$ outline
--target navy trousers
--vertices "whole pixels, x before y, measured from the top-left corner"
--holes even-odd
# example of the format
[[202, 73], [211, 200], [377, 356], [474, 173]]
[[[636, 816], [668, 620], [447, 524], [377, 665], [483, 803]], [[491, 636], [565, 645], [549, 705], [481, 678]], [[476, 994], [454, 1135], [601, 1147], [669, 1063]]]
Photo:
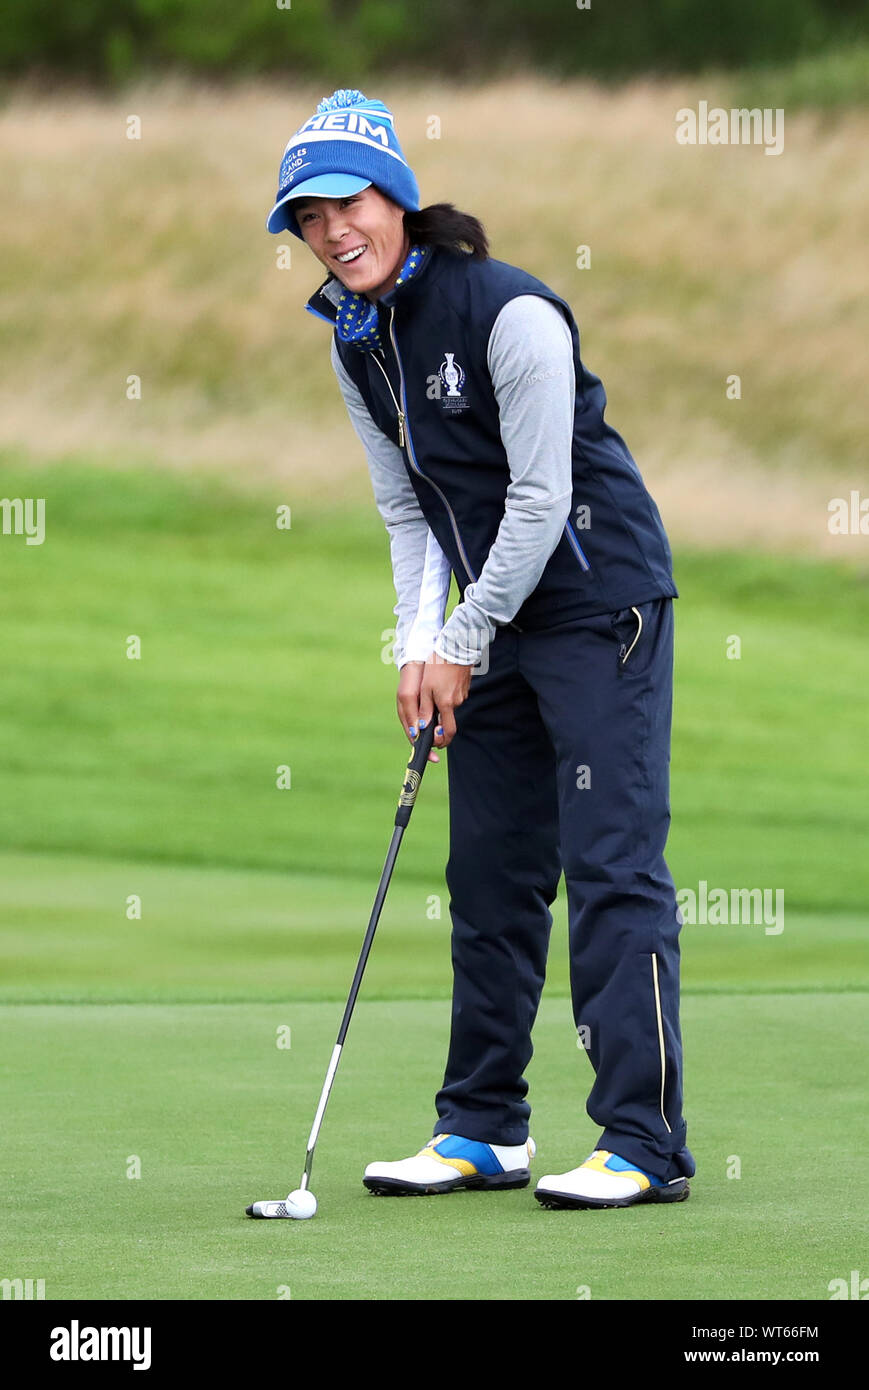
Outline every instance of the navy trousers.
[[680, 919], [664, 850], [670, 822], [669, 781], [673, 653], [673, 600], [661, 599], [534, 633], [500, 626], [488, 650], [488, 669], [475, 669], [467, 699], [456, 711], [457, 734], [447, 750], [451, 844], [446, 874], [450, 898], [454, 982], [450, 1045], [443, 1086], [436, 1096], [437, 1132], [513, 1146], [527, 1139], [530, 1110], [524, 1073], [532, 1054], [531, 1034], [543, 987], [552, 918], [550, 910], [563, 870], [568, 901], [570, 974], [574, 1021], [595, 1073], [586, 1111], [603, 1130], [596, 1146], [616, 1153], [665, 1180], [695, 1173], [682, 1114], [682, 1049], [679, 1016]]

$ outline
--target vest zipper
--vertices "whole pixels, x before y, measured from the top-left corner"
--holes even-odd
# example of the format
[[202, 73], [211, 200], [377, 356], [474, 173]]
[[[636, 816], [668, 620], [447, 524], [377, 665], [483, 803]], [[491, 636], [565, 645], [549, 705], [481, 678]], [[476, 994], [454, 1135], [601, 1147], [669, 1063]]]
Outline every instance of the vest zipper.
[[403, 448], [405, 444], [404, 424], [405, 416], [398, 402], [395, 397], [390, 381], [384, 365], [379, 361], [376, 350], [372, 355], [383, 374], [397, 411], [399, 434], [399, 446]]
[[382, 371], [397, 411], [399, 431], [399, 443], [401, 447], [407, 446], [408, 456], [412, 466], [419, 476], [425, 479], [436, 492], [447, 510], [457, 547], [470, 582], [476, 582], [476, 575], [471, 567], [461, 539], [453, 510], [442, 491], [435, 482], [424, 474], [415, 456], [407, 418], [407, 403], [404, 376], [394, 332], [394, 304], [390, 309], [390, 337], [399, 371], [401, 405], [396, 398], [384, 365], [378, 361], [376, 353], [372, 354]]

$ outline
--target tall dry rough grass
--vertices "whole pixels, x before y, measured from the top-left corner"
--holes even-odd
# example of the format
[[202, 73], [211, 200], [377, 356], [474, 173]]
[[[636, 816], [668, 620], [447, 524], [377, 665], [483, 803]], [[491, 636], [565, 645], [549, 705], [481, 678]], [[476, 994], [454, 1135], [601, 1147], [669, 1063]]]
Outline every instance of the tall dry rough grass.
[[[569, 300], [579, 323], [584, 359], [608, 387], [610, 420], [626, 438], [674, 536], [703, 544], [753, 543], [845, 555], [865, 547], [866, 540], [831, 537], [827, 528], [827, 499], [869, 486], [865, 461], [869, 264], [866, 257], [869, 115], [855, 109], [831, 123], [807, 112], [785, 117], [784, 153], [772, 158], [757, 147], [682, 147], [674, 141], [675, 111], [700, 99], [728, 105], [727, 92], [694, 83], [635, 83], [619, 91], [518, 77], [488, 87], [408, 86], [393, 80], [371, 89], [395, 109], [399, 134], [426, 201], [449, 200], [483, 218], [496, 256], [532, 271]], [[214, 468], [253, 486], [281, 481], [289, 498], [342, 504], [371, 498], [366, 466], [331, 377], [327, 326], [302, 310], [323, 271], [300, 241], [269, 237], [264, 228], [285, 141], [325, 93], [320, 86], [247, 84], [224, 90], [172, 81], [106, 99], [16, 92], [0, 114], [2, 329], [0, 336], [0, 445], [39, 460], [73, 453], [102, 462]], [[141, 376], [142, 401], [126, 400], [126, 380]], [[291, 270], [276, 268], [277, 245], [291, 245]], [[726, 399], [728, 375], [741, 377], [742, 400]], [[125, 138], [129, 115], [141, 117], [142, 140]], [[591, 269], [576, 268], [576, 247], [590, 246]], [[429, 138], [433, 116], [440, 120], [440, 139]]]

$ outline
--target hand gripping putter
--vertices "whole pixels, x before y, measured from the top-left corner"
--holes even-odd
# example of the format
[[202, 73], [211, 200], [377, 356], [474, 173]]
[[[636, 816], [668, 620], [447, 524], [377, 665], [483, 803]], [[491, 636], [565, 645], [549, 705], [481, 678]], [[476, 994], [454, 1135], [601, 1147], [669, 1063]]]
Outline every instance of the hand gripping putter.
[[337, 1039], [328, 1068], [308, 1141], [304, 1170], [299, 1187], [284, 1200], [254, 1202], [245, 1209], [249, 1217], [268, 1219], [307, 1219], [314, 1216], [317, 1210], [317, 1201], [309, 1187], [315, 1147], [338, 1066], [355, 1004], [404, 831], [408, 824], [433, 742], [437, 714], [435, 710], [427, 726], [418, 733], [407, 766], [395, 816], [394, 829]]

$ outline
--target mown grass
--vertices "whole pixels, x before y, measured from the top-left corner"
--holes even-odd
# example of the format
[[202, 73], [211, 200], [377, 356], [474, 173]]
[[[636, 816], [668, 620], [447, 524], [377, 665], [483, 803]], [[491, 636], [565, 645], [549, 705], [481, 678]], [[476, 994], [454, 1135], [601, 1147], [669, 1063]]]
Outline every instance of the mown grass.
[[[827, 1300], [830, 1281], [860, 1267], [866, 1234], [866, 1181], [859, 1161], [866, 1128], [860, 1081], [867, 1036], [863, 996], [689, 998], [683, 1002], [688, 1136], [698, 1167], [687, 1203], [605, 1212], [546, 1212], [528, 1190], [397, 1201], [370, 1196], [360, 1182], [366, 1163], [415, 1151], [433, 1131], [433, 1094], [441, 1080], [449, 1019], [448, 1002], [360, 1003], [319, 1141], [312, 1185], [321, 1205], [315, 1219], [303, 1224], [247, 1221], [243, 1209], [252, 1200], [283, 1195], [298, 1183], [308, 1129], [336, 1032], [336, 1004], [0, 1008], [4, 1060], [13, 1079], [5, 1089], [1, 1256], [4, 1271], [45, 1280], [45, 1299], [212, 1299], [299, 1300], [743, 1300]], [[599, 1132], [583, 1111], [592, 1071], [575, 1044], [565, 1003], [545, 1000], [535, 1031], [535, 1054], [528, 1072], [537, 1152], [533, 1177], [574, 1167], [595, 1145]], [[277, 1029], [291, 1028], [291, 1048], [276, 1048]]]
[[[387, 823], [367, 872], [354, 875], [180, 866], [87, 856], [4, 852], [0, 857], [4, 888], [0, 910], [0, 1002], [12, 1004], [259, 1003], [333, 1002], [336, 1017], [349, 989], [391, 829]], [[684, 995], [849, 993], [869, 990], [865, 908], [849, 913], [802, 913], [791, 908], [786, 895], [782, 918], [771, 927], [760, 921], [716, 925], [710, 922], [685, 923], [681, 931]], [[396, 867], [365, 978], [365, 1000], [447, 999], [451, 993], [449, 897], [443, 884], [443, 863], [432, 853], [425, 878], [414, 873], [408, 850], [420, 838], [415, 820]], [[568, 998], [566, 907], [563, 886], [555, 907], [546, 989], [547, 998]]]
[[[830, 1281], [858, 1267], [865, 1230], [859, 1156], [864, 1139], [858, 1091], [865, 1046], [867, 823], [864, 784], [867, 586], [860, 572], [819, 562], [677, 549], [678, 661], [670, 861], [678, 886], [784, 888], [782, 931], [757, 923], [685, 925], [682, 934], [686, 1121], [698, 1167], [690, 1201], [659, 1213], [544, 1213], [529, 1190], [397, 1204], [368, 1196], [359, 1182], [366, 1162], [413, 1153], [432, 1131], [450, 1021], [449, 903], [443, 878], [447, 823], [445, 767], [430, 765], [398, 862], [317, 1154], [318, 1218], [304, 1226], [246, 1221], [244, 1206], [293, 1187], [389, 837], [407, 746], [394, 715], [395, 669], [380, 660], [393, 601], [385, 532], [374, 508], [300, 506], [289, 532], [274, 526], [285, 491], [232, 489], [212, 477], [7, 460], [0, 473], [0, 495], [45, 497], [47, 534], [41, 547], [0, 537], [5, 673], [1, 686], [0, 1045], [5, 1068], [1, 1262], [6, 1274], [44, 1279], [46, 1299], [273, 1299], [288, 1288], [294, 1300], [573, 1300], [583, 1288], [595, 1299], [828, 1299]], [[563, 896], [556, 905], [550, 964], [528, 1075], [539, 1175], [576, 1165], [600, 1133], [583, 1111], [591, 1077], [570, 1016]], [[291, 789], [275, 788], [277, 765], [291, 766]], [[129, 636], [141, 638], [141, 658], [126, 658]], [[740, 660], [725, 657], [733, 636], [743, 641]]]
[[[206, 478], [61, 466], [33, 471], [11, 463], [0, 472], [0, 495], [46, 498], [46, 542], [32, 548], [16, 535], [0, 538], [0, 562], [7, 601], [1, 624], [7, 670], [0, 691], [0, 745], [6, 788], [0, 807], [0, 835], [7, 848], [139, 861], [369, 876], [381, 857], [408, 747], [395, 715], [396, 673], [388, 657], [394, 598], [386, 534], [375, 508], [297, 509], [290, 530], [277, 530], [275, 507], [287, 499], [283, 490], [251, 497]], [[728, 552], [712, 555], [677, 548], [677, 671], [673, 745], [671, 867], [680, 884], [783, 888], [790, 910], [863, 910], [869, 887], [865, 777], [867, 653], [858, 635], [868, 627], [869, 587], [858, 569]], [[446, 855], [446, 768], [431, 766], [405, 854], [406, 872], [427, 883]], [[141, 640], [141, 659], [126, 657], [130, 636]], [[290, 789], [277, 788], [280, 767], [290, 767]]]

